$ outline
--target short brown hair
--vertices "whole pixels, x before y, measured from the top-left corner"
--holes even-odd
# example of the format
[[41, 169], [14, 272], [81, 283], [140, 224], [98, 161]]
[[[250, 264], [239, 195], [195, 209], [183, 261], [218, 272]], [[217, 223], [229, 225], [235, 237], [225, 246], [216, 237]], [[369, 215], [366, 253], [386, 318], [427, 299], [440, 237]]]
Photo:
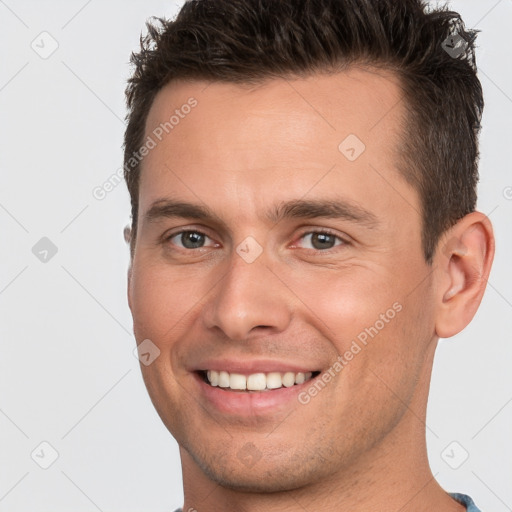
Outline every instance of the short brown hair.
[[422, 207], [422, 242], [425, 259], [430, 264], [440, 236], [459, 219], [475, 209], [478, 177], [478, 133], [484, 104], [481, 85], [477, 77], [474, 46], [477, 31], [466, 30], [459, 14], [444, 7], [432, 9], [422, 0], [188, 0], [174, 20], [157, 19], [154, 23], [147, 23], [148, 34], [141, 38], [141, 52], [132, 54], [131, 61], [135, 68], [126, 90], [128, 112], [125, 136], [124, 173], [131, 199], [132, 215], [132, 256], [134, 251], [137, 223], [140, 163], [133, 164], [133, 156], [143, 144], [146, 118], [156, 95], [164, 85], [176, 79], [199, 80], [251, 84], [274, 78], [304, 77], [320, 72], [346, 69], [355, 64], [367, 64], [394, 71], [399, 78], [408, 112], [407, 126], [401, 139], [399, 171], [419, 193]]

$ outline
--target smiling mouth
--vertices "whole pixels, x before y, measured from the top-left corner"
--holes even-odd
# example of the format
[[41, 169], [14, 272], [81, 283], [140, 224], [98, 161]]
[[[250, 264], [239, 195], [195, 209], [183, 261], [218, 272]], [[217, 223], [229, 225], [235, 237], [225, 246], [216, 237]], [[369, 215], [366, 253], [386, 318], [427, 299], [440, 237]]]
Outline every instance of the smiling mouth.
[[210, 386], [222, 388], [227, 391], [244, 392], [265, 392], [283, 388], [290, 388], [308, 381], [320, 374], [320, 371], [302, 372], [279, 372], [257, 373], [246, 375], [238, 373], [230, 373], [226, 371], [207, 370], [203, 370], [198, 372], [204, 382]]

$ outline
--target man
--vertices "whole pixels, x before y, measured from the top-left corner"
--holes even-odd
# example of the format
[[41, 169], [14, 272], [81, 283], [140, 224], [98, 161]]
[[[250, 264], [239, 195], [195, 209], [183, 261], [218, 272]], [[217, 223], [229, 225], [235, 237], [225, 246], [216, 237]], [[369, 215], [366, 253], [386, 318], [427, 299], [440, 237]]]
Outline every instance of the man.
[[470, 322], [480, 304], [495, 251], [490, 220], [475, 210], [479, 130], [483, 102], [474, 59], [474, 32], [467, 32], [457, 13], [428, 9], [422, 0], [194, 0], [185, 3], [177, 19], [149, 26], [127, 90], [129, 112], [125, 143], [125, 174], [132, 201], [131, 254], [128, 295], [138, 345], [144, 347], [143, 376], [156, 410], [180, 446], [186, 511], [412, 511], [478, 511], [469, 496], [445, 492], [435, 480], [429, 468], [425, 438], [425, 416], [433, 358], [438, 339], [454, 336]]

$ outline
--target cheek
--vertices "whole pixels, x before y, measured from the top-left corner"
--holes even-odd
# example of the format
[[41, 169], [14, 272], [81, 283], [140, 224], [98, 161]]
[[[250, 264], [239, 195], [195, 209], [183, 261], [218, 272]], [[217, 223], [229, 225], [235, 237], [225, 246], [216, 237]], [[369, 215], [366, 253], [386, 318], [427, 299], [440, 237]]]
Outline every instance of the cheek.
[[170, 273], [168, 268], [153, 264], [146, 264], [141, 257], [138, 261], [134, 261], [131, 281], [129, 290], [135, 338], [139, 344], [148, 339], [160, 350], [159, 354], [149, 365], [141, 364], [141, 372], [150, 397], [156, 410], [164, 423], [168, 428], [174, 427], [172, 418], [176, 418], [175, 410], [180, 410], [180, 386], [177, 382], [172, 366], [174, 359], [175, 346], [174, 342], [182, 333], [182, 325], [180, 321], [185, 318], [191, 306], [190, 289], [188, 294], [186, 283], [176, 277], [176, 272]]
[[198, 300], [200, 292], [197, 287], [197, 280], [185, 276], [175, 269], [171, 272], [170, 268], [160, 265], [146, 264], [142, 259], [134, 262], [133, 270], [129, 292], [136, 339], [139, 341], [146, 338], [150, 339], [158, 345], [165, 345], [165, 340], [175, 336], [174, 329], [179, 329], [180, 322], [186, 318], [187, 314]]
[[359, 338], [362, 343], [376, 332], [387, 330], [398, 314], [399, 305], [395, 304], [401, 294], [395, 282], [391, 287], [383, 272], [379, 273], [363, 267], [353, 266], [347, 269], [339, 269], [304, 272], [300, 281], [294, 283], [293, 290], [306, 307], [301, 309], [310, 316], [304, 321], [312, 323], [329, 339], [334, 343], [340, 354], [349, 349], [351, 340]]
[[[353, 266], [348, 272], [317, 273], [309, 276], [305, 274], [300, 283], [296, 283], [294, 291], [307, 307], [302, 309], [304, 316], [303, 321], [311, 324], [331, 342], [336, 351], [343, 359], [343, 386], [347, 386], [351, 397], [353, 392], [359, 396], [363, 389], [375, 394], [377, 383], [384, 396], [389, 393], [382, 381], [407, 394], [413, 386], [425, 358], [425, 353], [434, 334], [433, 310], [428, 306], [432, 301], [428, 298], [431, 291], [428, 278], [419, 287], [414, 277], [403, 271], [400, 276], [393, 272]], [[411, 282], [417, 287], [413, 292]]]

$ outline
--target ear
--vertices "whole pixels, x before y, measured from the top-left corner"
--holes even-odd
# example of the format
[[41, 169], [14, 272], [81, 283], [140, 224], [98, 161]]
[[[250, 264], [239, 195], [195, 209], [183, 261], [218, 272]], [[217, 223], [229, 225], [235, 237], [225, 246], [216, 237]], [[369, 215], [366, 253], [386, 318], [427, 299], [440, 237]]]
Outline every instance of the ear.
[[492, 226], [488, 218], [480, 212], [472, 212], [461, 219], [445, 233], [438, 245], [433, 264], [437, 274], [436, 299], [437, 304], [436, 313], [436, 335], [442, 338], [447, 338], [456, 334], [466, 327], [474, 316], [481, 302], [490, 272], [495, 250], [495, 244]]
[[[132, 262], [133, 258], [130, 254], [130, 260], [128, 269], [127, 274], [127, 294], [128, 304], [131, 311], [131, 295], [130, 291], [131, 287], [132, 269]], [[125, 242], [131, 247], [132, 230], [128, 225], [124, 227], [123, 233]]]
[[123, 231], [123, 233], [124, 239], [127, 244], [130, 244], [131, 241], [132, 231], [129, 225], [126, 225]]

